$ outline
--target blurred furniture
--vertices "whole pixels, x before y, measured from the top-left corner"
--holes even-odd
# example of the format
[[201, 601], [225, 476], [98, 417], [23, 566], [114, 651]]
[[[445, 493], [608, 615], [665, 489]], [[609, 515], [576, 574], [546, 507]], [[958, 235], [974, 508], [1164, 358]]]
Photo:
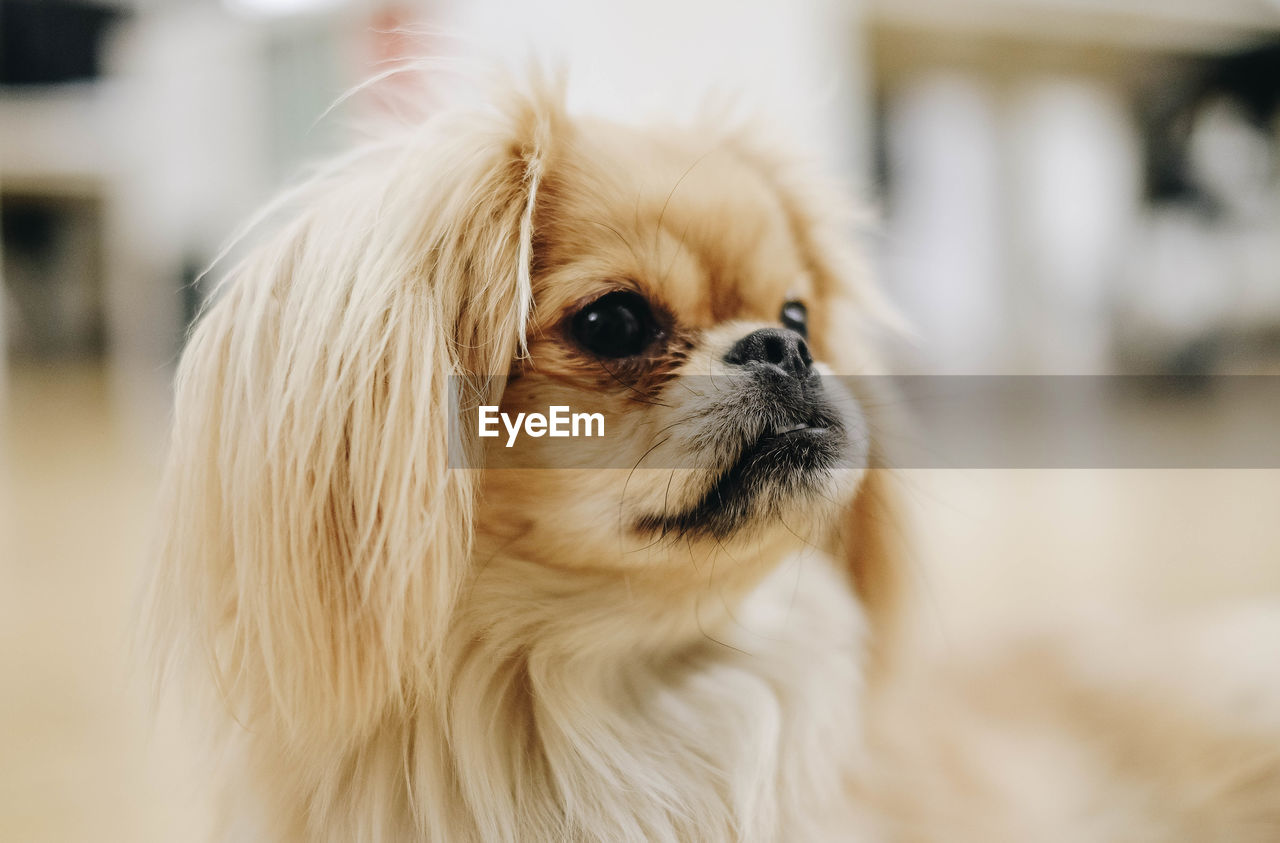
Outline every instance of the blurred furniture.
[[[1223, 336], [1245, 320], [1214, 320], [1221, 304], [1248, 302], [1250, 334], [1269, 337], [1280, 324], [1280, 272], [1271, 243], [1280, 242], [1280, 183], [1272, 170], [1249, 163], [1275, 156], [1255, 151], [1259, 144], [1276, 148], [1279, 125], [1264, 120], [1251, 132], [1227, 120], [1210, 121], [1197, 166], [1195, 143], [1183, 142], [1211, 85], [1242, 76], [1250, 78], [1249, 106], [1263, 93], [1273, 107], [1280, 82], [1274, 71], [1225, 73], [1250, 55], [1270, 56], [1259, 45], [1280, 43], [1280, 1], [1250, 0], [868, 0], [866, 16], [880, 131], [876, 171], [885, 200], [884, 272], [889, 291], [920, 330], [921, 344], [904, 355], [907, 368], [938, 372], [1084, 373], [1231, 369], [1222, 350], [1244, 346]], [[1233, 211], [1243, 203], [1215, 201], [1227, 216], [1174, 210], [1162, 195], [1175, 169], [1206, 188], [1201, 196], [1229, 196], [1213, 184], [1251, 181], [1253, 209], [1246, 215]]]

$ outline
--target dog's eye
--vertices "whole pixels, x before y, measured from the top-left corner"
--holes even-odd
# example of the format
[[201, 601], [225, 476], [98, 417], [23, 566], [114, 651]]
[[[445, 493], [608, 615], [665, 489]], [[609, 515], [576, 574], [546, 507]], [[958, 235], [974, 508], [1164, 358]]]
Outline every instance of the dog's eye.
[[605, 295], [585, 307], [574, 316], [572, 330], [575, 339], [587, 350], [601, 357], [620, 358], [637, 355], [647, 347], [658, 332], [654, 318], [647, 302], [641, 295], [628, 291], [616, 291]]
[[789, 300], [782, 306], [779, 317], [781, 324], [807, 338], [808, 334], [808, 317], [807, 308], [803, 302], [796, 300]]

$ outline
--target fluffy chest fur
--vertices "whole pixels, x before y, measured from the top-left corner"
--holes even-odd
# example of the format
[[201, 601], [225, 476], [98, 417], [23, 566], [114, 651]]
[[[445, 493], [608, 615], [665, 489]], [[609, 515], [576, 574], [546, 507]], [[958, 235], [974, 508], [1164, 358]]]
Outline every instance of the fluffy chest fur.
[[[847, 584], [826, 557], [810, 553], [786, 559], [719, 623], [685, 651], [663, 658], [598, 643], [569, 653], [533, 645], [519, 652], [502, 648], [499, 636], [459, 642], [452, 682], [435, 701], [423, 700], [338, 757], [303, 765], [276, 758], [272, 774], [254, 778], [303, 797], [306, 810], [283, 824], [286, 834], [326, 839], [741, 841], [866, 839], [850, 796], [863, 746], [860, 706], [864, 620]], [[256, 800], [272, 806], [290, 802], [277, 793]], [[703, 598], [717, 607], [722, 615], [721, 597], [711, 590]], [[266, 827], [283, 828], [278, 818], [265, 818]]]

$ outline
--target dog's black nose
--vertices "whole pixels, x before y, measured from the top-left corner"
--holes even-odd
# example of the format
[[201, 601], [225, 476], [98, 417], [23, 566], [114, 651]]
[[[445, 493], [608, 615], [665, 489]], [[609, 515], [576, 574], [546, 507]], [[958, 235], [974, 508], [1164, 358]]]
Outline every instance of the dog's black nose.
[[743, 366], [754, 363], [776, 366], [791, 376], [803, 379], [812, 372], [813, 359], [804, 338], [794, 331], [774, 328], [761, 328], [747, 335], [734, 344], [724, 357], [726, 363]]

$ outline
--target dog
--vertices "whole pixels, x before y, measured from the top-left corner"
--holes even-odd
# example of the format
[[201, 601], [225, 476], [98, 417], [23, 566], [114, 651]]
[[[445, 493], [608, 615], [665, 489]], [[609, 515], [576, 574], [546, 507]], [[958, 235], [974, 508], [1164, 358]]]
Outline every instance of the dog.
[[[893, 320], [852, 243], [848, 205], [817, 173], [749, 130], [711, 122], [686, 128], [636, 128], [570, 115], [556, 86], [540, 85], [450, 110], [347, 155], [290, 195], [294, 216], [234, 267], [194, 329], [181, 362], [149, 621], [160, 677], [212, 739], [207, 777], [220, 799], [218, 840], [377, 841], [1280, 840], [1280, 768], [1270, 727], [1173, 712], [1155, 720], [1120, 681], [1076, 692], [1054, 657], [1034, 652], [998, 675], [916, 681], [903, 630], [911, 601], [898, 494], [876, 433], [893, 423], [873, 388], [882, 367], [874, 341]], [[603, 437], [486, 436], [479, 408], [528, 419], [557, 406], [601, 415]], [[1105, 738], [1118, 748], [1103, 758], [1090, 744]]]

